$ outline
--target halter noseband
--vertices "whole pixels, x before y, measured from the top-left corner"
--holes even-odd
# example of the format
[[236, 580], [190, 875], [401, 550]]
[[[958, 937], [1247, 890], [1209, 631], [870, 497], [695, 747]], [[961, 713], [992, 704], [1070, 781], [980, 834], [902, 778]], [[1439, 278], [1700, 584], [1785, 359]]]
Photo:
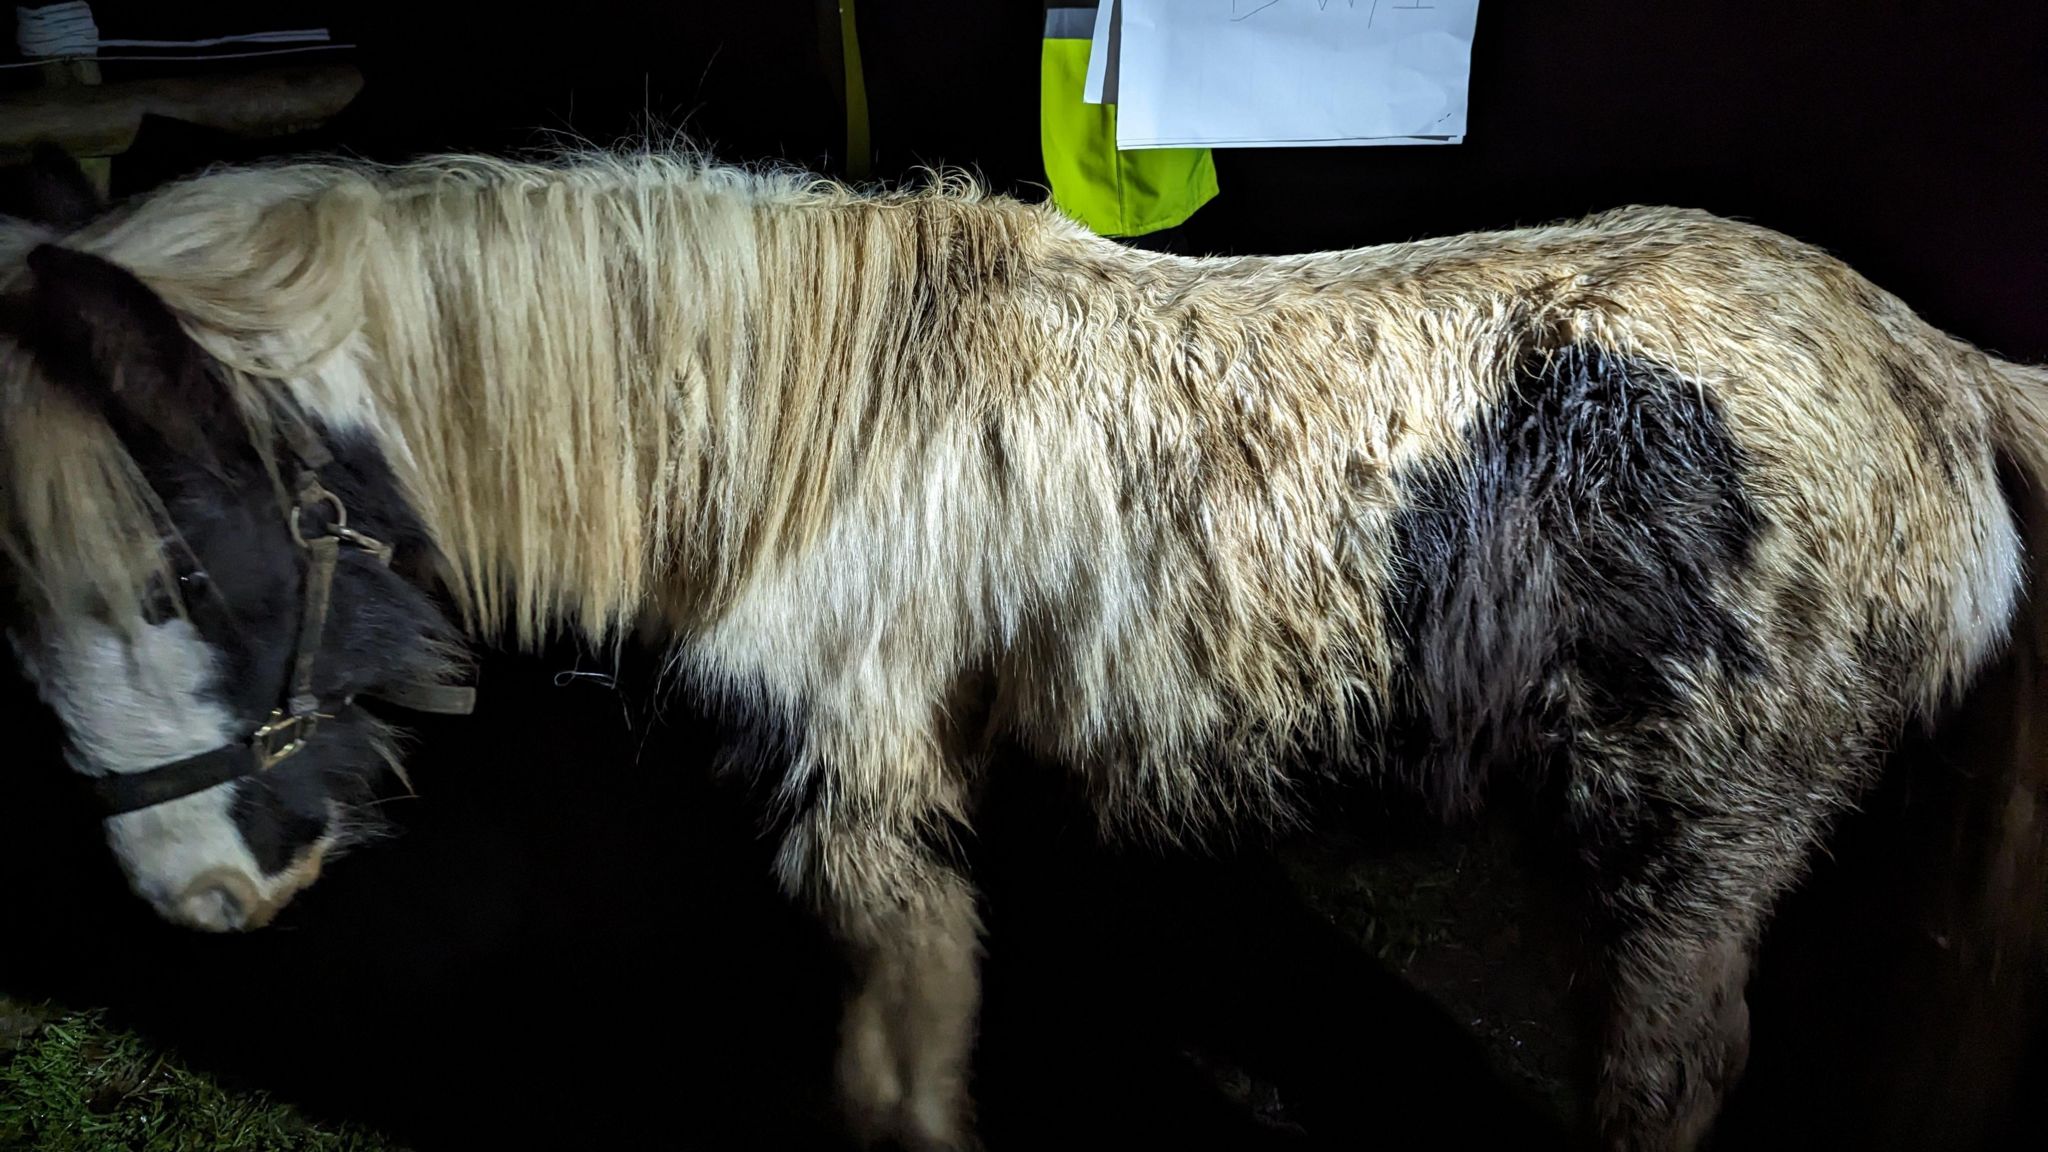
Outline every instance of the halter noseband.
[[[314, 670], [329, 609], [333, 575], [343, 544], [369, 554], [386, 567], [392, 561], [392, 546], [349, 527], [344, 502], [320, 482], [319, 469], [332, 462], [331, 454], [296, 413], [286, 413], [281, 426], [298, 461], [297, 490], [287, 516], [292, 538], [305, 557], [299, 625], [291, 673], [281, 704], [244, 739], [139, 772], [93, 777], [92, 784], [109, 816], [130, 813], [192, 795], [218, 785], [265, 772], [304, 749], [323, 721], [337, 719], [354, 706], [355, 694], [333, 702], [320, 700], [313, 687]], [[423, 682], [403, 681], [362, 693], [413, 711], [466, 715], [474, 709], [474, 688]]]

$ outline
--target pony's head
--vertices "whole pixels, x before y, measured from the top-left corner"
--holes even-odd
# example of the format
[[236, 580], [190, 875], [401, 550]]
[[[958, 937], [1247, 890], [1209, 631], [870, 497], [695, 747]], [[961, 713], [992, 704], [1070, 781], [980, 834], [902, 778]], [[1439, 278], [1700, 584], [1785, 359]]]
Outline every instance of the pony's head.
[[113, 261], [46, 241], [17, 251], [0, 275], [0, 417], [8, 568], [20, 594], [8, 635], [31, 681], [64, 725], [70, 766], [88, 778], [106, 809], [105, 833], [133, 889], [167, 919], [201, 929], [229, 930], [259, 927], [318, 875], [324, 858], [369, 826], [360, 805], [390, 758], [388, 733], [357, 701], [375, 695], [418, 708], [464, 710], [464, 690], [445, 687], [456, 633], [424, 588], [431, 575], [431, 544], [371, 434], [307, 412], [280, 390], [257, 388], [205, 354], [157, 292]]

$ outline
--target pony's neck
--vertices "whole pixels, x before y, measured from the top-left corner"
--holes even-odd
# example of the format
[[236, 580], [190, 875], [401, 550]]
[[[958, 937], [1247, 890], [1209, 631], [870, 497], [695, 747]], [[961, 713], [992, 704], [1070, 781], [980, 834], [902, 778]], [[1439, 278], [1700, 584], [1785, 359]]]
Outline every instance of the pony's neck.
[[362, 363], [412, 496], [452, 565], [457, 596], [473, 629], [533, 642], [561, 624], [602, 637], [654, 610], [683, 625], [729, 601], [750, 579], [817, 536], [866, 455], [914, 437], [935, 405], [957, 401], [959, 383], [942, 353], [986, 322], [1043, 216], [1024, 205], [941, 192], [877, 199], [724, 170], [624, 162], [386, 196], [365, 262]]

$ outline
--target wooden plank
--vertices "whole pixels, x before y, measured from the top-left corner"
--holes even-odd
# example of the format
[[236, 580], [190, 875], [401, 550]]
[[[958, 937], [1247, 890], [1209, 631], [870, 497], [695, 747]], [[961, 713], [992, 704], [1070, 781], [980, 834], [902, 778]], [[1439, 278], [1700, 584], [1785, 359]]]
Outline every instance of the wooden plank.
[[79, 58], [53, 61], [42, 65], [40, 71], [43, 76], [46, 87], [63, 87], [75, 85], [96, 85], [102, 82], [97, 60]]
[[363, 80], [357, 69], [342, 64], [283, 68], [247, 74], [170, 77], [92, 85], [66, 85], [0, 97], [0, 161], [22, 159], [37, 140], [49, 140], [80, 156], [115, 156], [132, 145], [144, 113], [153, 113], [245, 136], [258, 137], [284, 134], [323, 123], [346, 107], [361, 90]]

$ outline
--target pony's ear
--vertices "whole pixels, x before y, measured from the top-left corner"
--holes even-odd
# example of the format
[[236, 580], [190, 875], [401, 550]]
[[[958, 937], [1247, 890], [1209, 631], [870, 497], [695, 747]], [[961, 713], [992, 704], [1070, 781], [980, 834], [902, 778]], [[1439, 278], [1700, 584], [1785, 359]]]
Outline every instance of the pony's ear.
[[45, 375], [103, 414], [140, 463], [156, 462], [164, 452], [217, 472], [230, 456], [224, 451], [242, 428], [231, 397], [167, 305], [131, 272], [96, 256], [46, 244], [31, 250], [26, 261], [34, 279], [27, 303], [28, 343]]
[[0, 212], [63, 232], [73, 231], [90, 222], [107, 207], [95, 185], [70, 153], [46, 140], [33, 146], [29, 162], [0, 182]]

